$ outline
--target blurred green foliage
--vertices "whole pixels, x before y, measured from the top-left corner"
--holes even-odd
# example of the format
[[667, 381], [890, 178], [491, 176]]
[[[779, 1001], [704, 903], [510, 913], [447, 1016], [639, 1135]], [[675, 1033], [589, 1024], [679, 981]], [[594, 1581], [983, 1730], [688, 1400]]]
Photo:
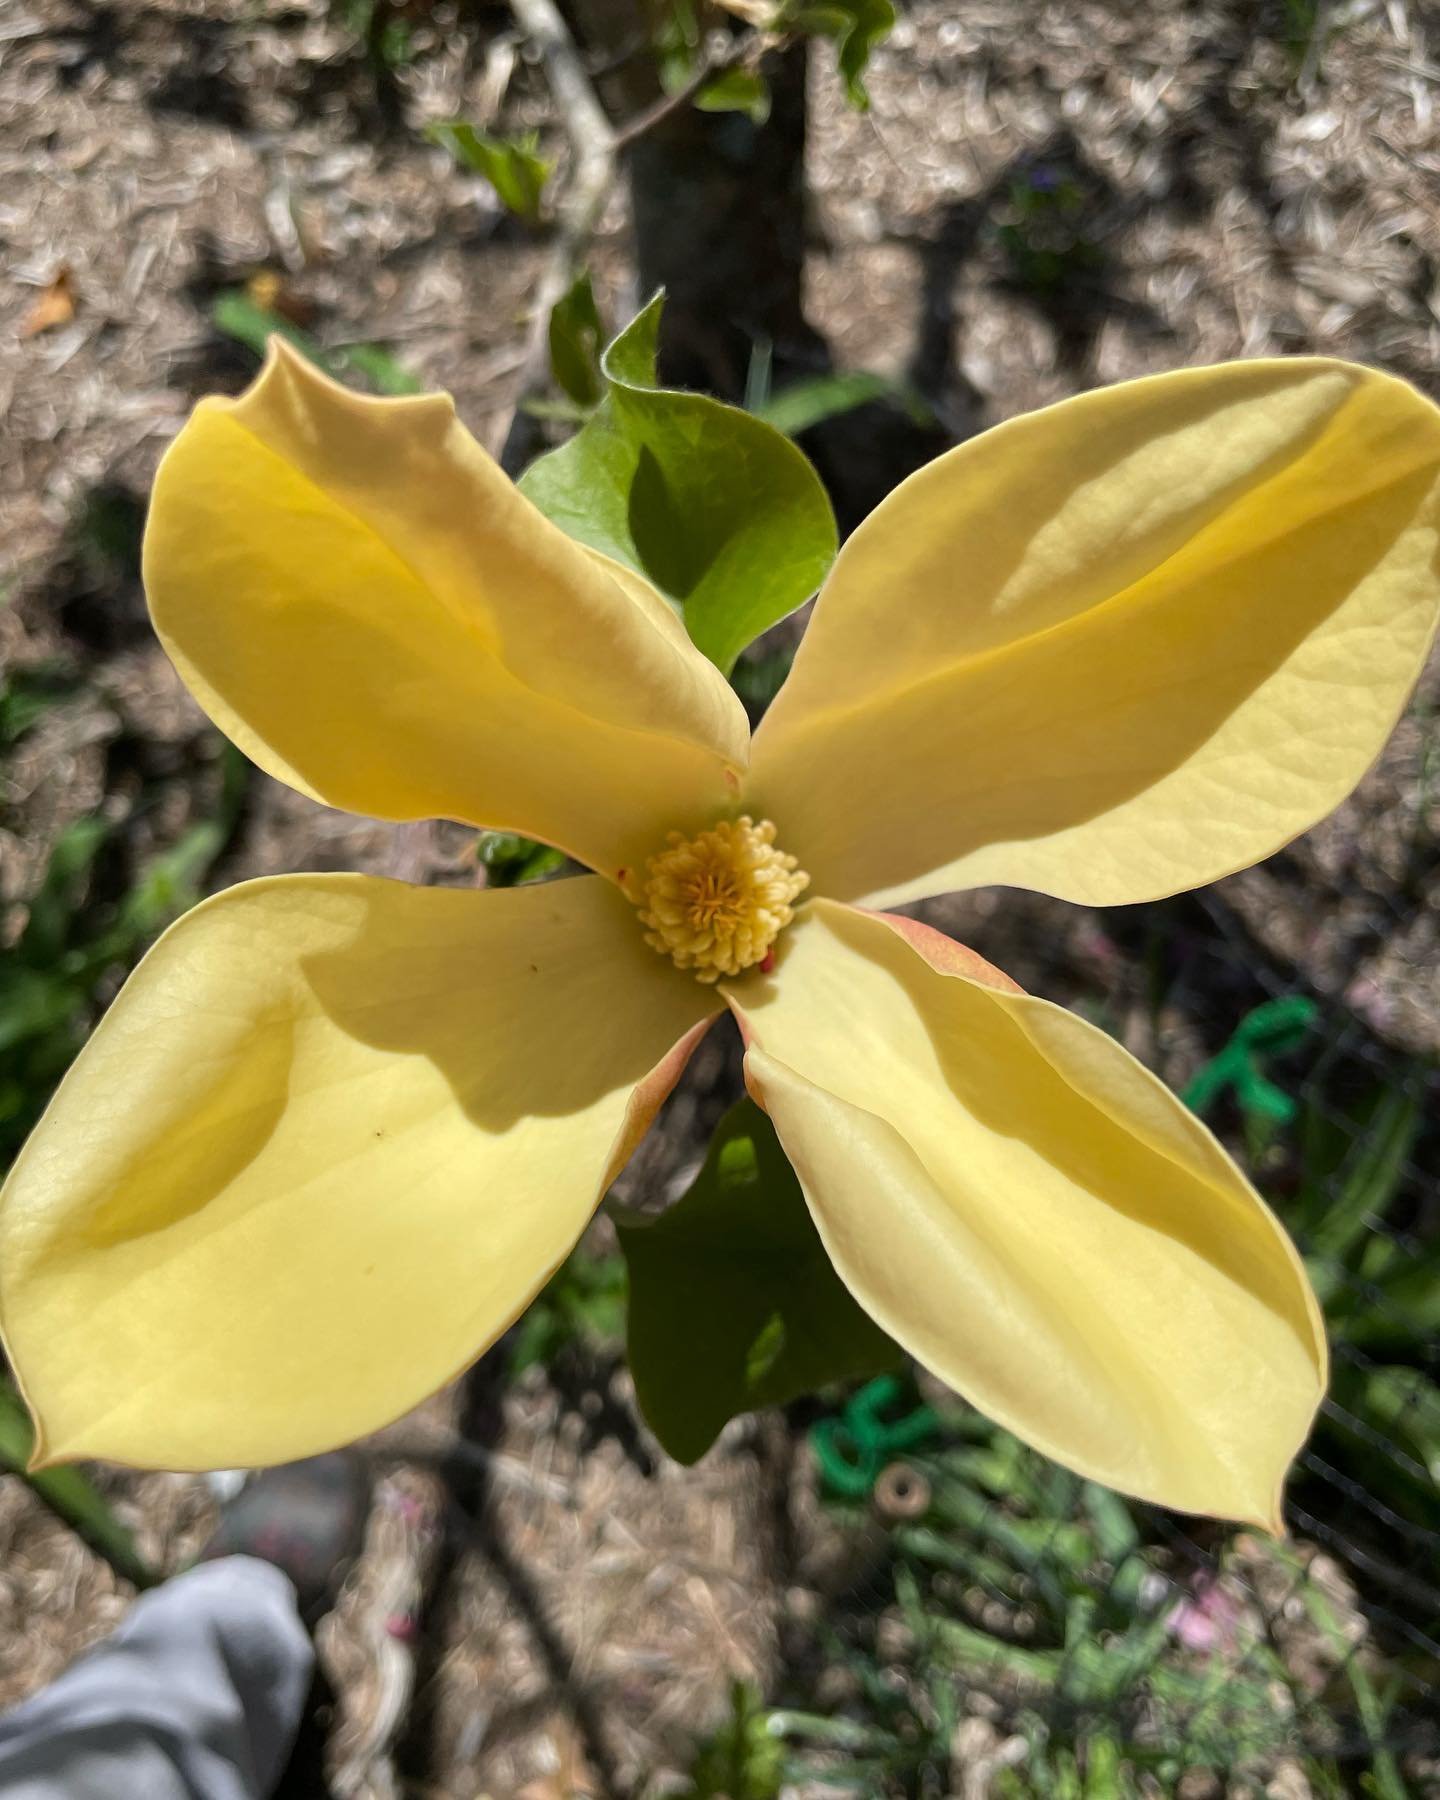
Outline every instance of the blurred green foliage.
[[1410, 1235], [1403, 1226], [1419, 1175], [1418, 1148], [1425, 1125], [1430, 1071], [1417, 1063], [1390, 1082], [1377, 1082], [1344, 1106], [1320, 1091], [1311, 1096], [1298, 1127], [1300, 1179], [1294, 1196], [1281, 1204], [1281, 1215], [1301, 1246], [1314, 1287], [1324, 1307], [1334, 1356], [1330, 1396], [1317, 1426], [1313, 1448], [1370, 1499], [1390, 1509], [1400, 1529], [1408, 1527], [1440, 1547], [1440, 1386], [1436, 1382], [1440, 1321], [1440, 1237]]
[[477, 860], [487, 870], [487, 885], [495, 887], [512, 887], [540, 880], [559, 871], [566, 861], [565, 852], [512, 833], [485, 831], [479, 834], [476, 847]]
[[690, 1784], [677, 1795], [677, 1800], [778, 1800], [782, 1789], [785, 1757], [783, 1747], [772, 1729], [770, 1716], [754, 1687], [737, 1680], [731, 1685], [730, 1714], [719, 1730], [700, 1747], [690, 1774]]
[[1173, 1792], [1184, 1772], [1203, 1768], [1262, 1783], [1282, 1758], [1302, 1756], [1319, 1793], [1341, 1792], [1356, 1740], [1367, 1744], [1369, 1791], [1403, 1796], [1398, 1763], [1385, 1743], [1390, 1700], [1356, 1653], [1332, 1606], [1288, 1548], [1251, 1549], [1288, 1587], [1335, 1675], [1320, 1694], [1291, 1666], [1238, 1577], [1186, 1565], [1154, 1529], [1155, 1514], [1053, 1465], [967, 1408], [940, 1415], [938, 1439], [907, 1454], [904, 1515], [846, 1498], [831, 1502], [874, 1542], [877, 1517], [885, 1535], [876, 1552], [871, 1613], [843, 1607], [819, 1625], [824, 1665], [844, 1672], [845, 1706], [826, 1714], [782, 1706], [771, 1718], [791, 1749], [787, 1778], [818, 1780], [871, 1796], [946, 1795], [962, 1699], [975, 1691], [988, 1696], [1013, 1749], [992, 1777], [998, 1796], [1133, 1795]]
[[[94, 879], [100, 860], [119, 830], [119, 822], [99, 813], [76, 819], [60, 833], [52, 848], [39, 884], [27, 903], [24, 926], [0, 966], [0, 1168], [12, 1159], [82, 1042], [103, 997], [159, 931], [199, 898], [205, 878], [232, 833], [249, 769], [241, 753], [226, 746], [222, 794], [215, 815], [192, 824], [172, 846], [152, 859], [117, 899], [97, 895]], [[0, 689], [0, 717], [15, 713], [11, 683]]]
[[534, 131], [508, 137], [489, 134], [459, 119], [430, 124], [424, 133], [430, 140], [448, 150], [461, 166], [485, 177], [507, 210], [530, 225], [539, 221], [546, 186], [554, 164], [539, 153], [539, 137]]
[[[222, 752], [220, 792], [211, 811], [188, 826], [172, 844], [133, 869], [123, 842], [127, 824], [155, 798], [143, 790], [126, 811], [97, 811], [72, 820], [55, 838], [34, 889], [16, 911], [19, 927], [0, 961], [0, 1176], [16, 1154], [120, 980], [164, 927], [199, 899], [210, 871], [233, 835], [248, 777], [248, 763], [228, 745]], [[28, 1472], [34, 1430], [21, 1398], [0, 1376], [0, 1467], [25, 1480], [42, 1502], [107, 1560], [121, 1578], [141, 1587], [160, 1579], [137, 1551], [132, 1535], [88, 1476], [71, 1466]], [[77, 666], [59, 657], [0, 674], [0, 769], [50, 711], [80, 695], [85, 685]], [[83, 508], [77, 531], [94, 554], [120, 564], [130, 558], [129, 520], [97, 497]]]
[[997, 217], [994, 236], [1008, 264], [1011, 280], [1019, 287], [1046, 300], [1093, 278], [1104, 262], [1100, 247], [1089, 237], [1089, 206], [1083, 185], [1061, 164], [1037, 163], [1012, 179]]
[[331, 0], [331, 10], [343, 28], [352, 34], [362, 48], [367, 59], [378, 74], [389, 74], [406, 66], [412, 59], [412, 30], [403, 5], [394, 0]]
[[381, 346], [358, 344], [326, 349], [311, 335], [273, 309], [259, 303], [243, 289], [231, 289], [218, 295], [211, 306], [211, 318], [216, 329], [263, 358], [270, 336], [279, 335], [325, 373], [338, 380], [360, 379], [380, 395], [399, 396], [420, 393], [422, 384]]
[[551, 1367], [567, 1351], [577, 1347], [594, 1351], [617, 1348], [623, 1337], [626, 1305], [626, 1275], [623, 1259], [616, 1253], [598, 1254], [582, 1245], [563, 1263], [519, 1321], [509, 1345], [509, 1369], [513, 1377], [534, 1366]]
[[736, 67], [719, 72], [696, 93], [694, 104], [703, 112], [741, 112], [756, 125], [764, 124], [770, 115], [771, 99], [769, 85], [758, 71], [742, 67]]
[[859, 111], [869, 110], [870, 98], [863, 78], [872, 52], [894, 27], [897, 14], [891, 0], [781, 0], [775, 19], [776, 28], [830, 39], [835, 45], [840, 75], [850, 104]]

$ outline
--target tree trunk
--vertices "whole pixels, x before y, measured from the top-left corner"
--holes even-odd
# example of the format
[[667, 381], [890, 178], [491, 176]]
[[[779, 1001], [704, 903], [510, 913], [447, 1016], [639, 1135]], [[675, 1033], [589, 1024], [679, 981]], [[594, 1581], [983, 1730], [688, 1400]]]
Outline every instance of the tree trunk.
[[[744, 397], [753, 358], [767, 357], [773, 388], [832, 368], [828, 344], [806, 319], [803, 292], [808, 220], [805, 168], [808, 44], [767, 56], [763, 71], [772, 94], [769, 118], [759, 126], [740, 113], [705, 113], [691, 104], [676, 108], [630, 148], [627, 161], [641, 299], [663, 286], [667, 294], [660, 341], [660, 378], [668, 384], [707, 391], [734, 402]], [[879, 400], [826, 421], [803, 434], [802, 442], [830, 491], [843, 531], [852, 528], [902, 478], [955, 441], [939, 424], [920, 424], [899, 406]], [[655, 56], [636, 37], [637, 8], [626, 0], [571, 0], [577, 30], [598, 63], [612, 68], [600, 84], [612, 117], [624, 121], [660, 95]]]

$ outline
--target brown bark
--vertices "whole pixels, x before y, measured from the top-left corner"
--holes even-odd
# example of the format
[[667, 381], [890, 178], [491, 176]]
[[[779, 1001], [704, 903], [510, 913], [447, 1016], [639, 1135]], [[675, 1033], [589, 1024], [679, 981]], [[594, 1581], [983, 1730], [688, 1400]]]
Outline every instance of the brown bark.
[[[643, 297], [662, 287], [668, 293], [660, 346], [662, 380], [736, 399], [744, 393], [752, 354], [768, 345], [778, 374], [812, 372], [827, 367], [824, 344], [804, 319], [802, 294], [805, 230], [804, 154], [806, 109], [804, 45], [768, 55], [762, 68], [772, 95], [770, 118], [759, 126], [740, 113], [706, 113], [689, 104], [670, 112], [628, 149], [625, 162], [632, 203], [639, 285]], [[654, 58], [643, 44], [645, 9], [613, 0], [573, 0], [574, 26], [597, 61], [616, 65], [600, 84], [613, 118], [626, 120], [654, 102], [660, 92]]]

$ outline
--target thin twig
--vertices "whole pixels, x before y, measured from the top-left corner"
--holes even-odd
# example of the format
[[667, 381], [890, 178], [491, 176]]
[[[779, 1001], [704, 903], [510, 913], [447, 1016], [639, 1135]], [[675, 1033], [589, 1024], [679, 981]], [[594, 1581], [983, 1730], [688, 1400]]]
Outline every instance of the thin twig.
[[571, 34], [553, 0], [511, 0], [518, 25], [541, 52], [547, 77], [574, 154], [573, 175], [559, 209], [556, 236], [535, 296], [519, 394], [500, 455], [501, 466], [514, 477], [525, 466], [538, 442], [539, 424], [525, 405], [544, 385], [548, 370], [548, 325], [553, 308], [577, 278], [587, 244], [596, 230], [613, 181], [616, 161], [616, 135], [598, 99]]
[[571, 145], [574, 162], [572, 176], [557, 212], [557, 232], [535, 295], [516, 403], [498, 456], [502, 467], [516, 477], [539, 447], [541, 426], [527, 404], [543, 392], [549, 377], [549, 321], [552, 310], [577, 278], [611, 190], [621, 153], [692, 100], [709, 80], [755, 55], [772, 40], [759, 30], [745, 31], [717, 53], [703, 55], [694, 75], [678, 90], [659, 99], [619, 127], [613, 126], [601, 105], [579, 49], [553, 0], [510, 0], [519, 27], [541, 53], [552, 94]]
[[757, 31], [751, 31], [728, 42], [722, 51], [703, 54], [693, 75], [678, 89], [661, 97], [616, 129], [613, 143], [617, 152], [625, 149], [696, 98], [702, 88], [719, 75], [746, 62], [768, 47], [783, 48], [786, 41], [783, 37], [767, 38]]

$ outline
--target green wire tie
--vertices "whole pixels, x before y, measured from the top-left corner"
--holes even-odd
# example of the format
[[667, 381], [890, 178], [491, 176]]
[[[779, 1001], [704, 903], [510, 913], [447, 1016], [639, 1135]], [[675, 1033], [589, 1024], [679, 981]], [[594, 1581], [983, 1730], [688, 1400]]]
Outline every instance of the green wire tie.
[[868, 1496], [882, 1471], [894, 1458], [934, 1435], [940, 1424], [939, 1416], [927, 1405], [918, 1405], [895, 1419], [884, 1416], [905, 1398], [906, 1384], [894, 1375], [885, 1375], [872, 1380], [852, 1396], [840, 1415], [820, 1420], [810, 1431], [810, 1441], [818, 1464], [822, 1487], [848, 1499]]
[[1295, 1101], [1263, 1073], [1262, 1062], [1297, 1049], [1318, 1019], [1319, 1009], [1314, 1001], [1303, 995], [1290, 995], [1259, 1005], [1242, 1020], [1223, 1049], [1199, 1070], [1181, 1094], [1185, 1105], [1201, 1116], [1230, 1088], [1245, 1114], [1281, 1124], [1290, 1123], [1298, 1109]]

